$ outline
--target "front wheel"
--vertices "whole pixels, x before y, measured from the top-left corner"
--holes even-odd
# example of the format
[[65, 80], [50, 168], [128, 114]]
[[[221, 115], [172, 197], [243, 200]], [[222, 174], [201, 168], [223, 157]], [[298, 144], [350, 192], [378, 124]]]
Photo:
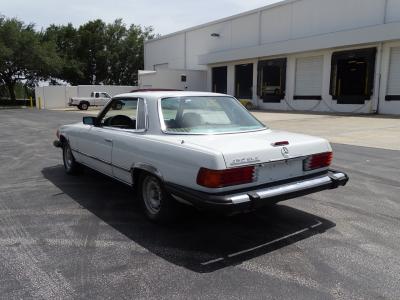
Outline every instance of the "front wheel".
[[166, 223], [171, 221], [176, 215], [177, 217], [178, 209], [177, 204], [165, 190], [163, 186], [161, 181], [156, 177], [150, 174], [145, 173], [141, 177], [140, 184], [139, 197], [141, 198], [145, 212], [148, 218], [153, 221], [159, 223]]
[[63, 160], [64, 166], [66, 173], [70, 175], [74, 175], [78, 173], [79, 171], [80, 166], [79, 165], [76, 161], [74, 157], [70, 146], [68, 142], [64, 142], [63, 147]]

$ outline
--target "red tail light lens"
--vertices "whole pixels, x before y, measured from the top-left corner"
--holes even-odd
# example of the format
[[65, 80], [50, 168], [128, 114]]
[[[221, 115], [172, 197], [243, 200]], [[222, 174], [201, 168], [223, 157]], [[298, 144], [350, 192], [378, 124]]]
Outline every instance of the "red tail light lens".
[[252, 167], [246, 167], [230, 169], [222, 170], [212, 170], [204, 168], [200, 168], [197, 178], [197, 184], [205, 187], [212, 188], [218, 188], [249, 183], [254, 182], [254, 173], [255, 169], [252, 165]]
[[307, 171], [323, 168], [328, 167], [331, 165], [333, 158], [333, 154], [332, 152], [328, 152], [326, 153], [316, 154], [309, 157], [305, 160], [304, 161], [304, 170]]

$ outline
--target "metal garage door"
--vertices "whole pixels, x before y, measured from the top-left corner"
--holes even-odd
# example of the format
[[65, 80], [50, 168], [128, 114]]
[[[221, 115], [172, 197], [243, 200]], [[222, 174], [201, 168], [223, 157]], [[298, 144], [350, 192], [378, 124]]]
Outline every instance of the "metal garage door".
[[392, 97], [396, 97], [400, 98], [400, 47], [396, 47], [398, 48], [392, 48], [391, 51], [390, 59], [389, 74], [388, 80], [387, 95]]
[[313, 57], [297, 58], [296, 63], [295, 93], [294, 99], [321, 99], [322, 90], [323, 62], [323, 56], [315, 56]]

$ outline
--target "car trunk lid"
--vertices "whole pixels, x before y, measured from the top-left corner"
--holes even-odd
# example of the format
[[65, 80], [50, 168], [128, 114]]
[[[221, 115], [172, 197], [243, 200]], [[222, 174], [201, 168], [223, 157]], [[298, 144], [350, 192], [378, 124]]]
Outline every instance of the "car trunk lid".
[[331, 151], [330, 145], [326, 140], [319, 138], [279, 131], [266, 130], [262, 131], [234, 134], [200, 136], [189, 136], [185, 138], [185, 142], [191, 143], [218, 151], [223, 154], [225, 162], [227, 168], [234, 168], [251, 165], [255, 165], [257, 183], [260, 184], [305, 175], [303, 168], [303, 163], [304, 157], [313, 154]]

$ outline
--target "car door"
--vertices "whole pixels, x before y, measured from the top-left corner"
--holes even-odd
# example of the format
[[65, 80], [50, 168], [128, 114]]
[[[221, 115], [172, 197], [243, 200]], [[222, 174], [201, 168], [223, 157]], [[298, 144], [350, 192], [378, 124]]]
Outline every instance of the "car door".
[[112, 145], [113, 141], [112, 137], [112, 133], [98, 126], [88, 125], [84, 125], [84, 127], [80, 133], [80, 137], [78, 142], [80, 161], [86, 165], [102, 173], [107, 175], [112, 176], [111, 158], [112, 150]]
[[142, 156], [144, 151], [138, 152], [138, 147], [143, 141], [142, 135], [146, 134], [147, 125], [147, 109], [144, 99], [138, 98], [140, 99], [122, 100], [118, 104], [122, 104], [121, 113], [124, 113], [131, 117], [136, 119], [135, 125], [135, 129], [115, 129], [113, 139], [112, 163], [113, 175], [114, 177], [126, 183], [131, 184], [132, 182], [131, 168], [133, 164], [138, 161], [138, 157]]
[[79, 145], [79, 151], [82, 163], [107, 175], [119, 178], [119, 176], [114, 176], [112, 164], [113, 164], [112, 157], [113, 147], [116, 139], [120, 140], [123, 133], [131, 132], [136, 130], [137, 98], [130, 99], [113, 99], [99, 115], [97, 118], [97, 125], [85, 125], [80, 134]]

